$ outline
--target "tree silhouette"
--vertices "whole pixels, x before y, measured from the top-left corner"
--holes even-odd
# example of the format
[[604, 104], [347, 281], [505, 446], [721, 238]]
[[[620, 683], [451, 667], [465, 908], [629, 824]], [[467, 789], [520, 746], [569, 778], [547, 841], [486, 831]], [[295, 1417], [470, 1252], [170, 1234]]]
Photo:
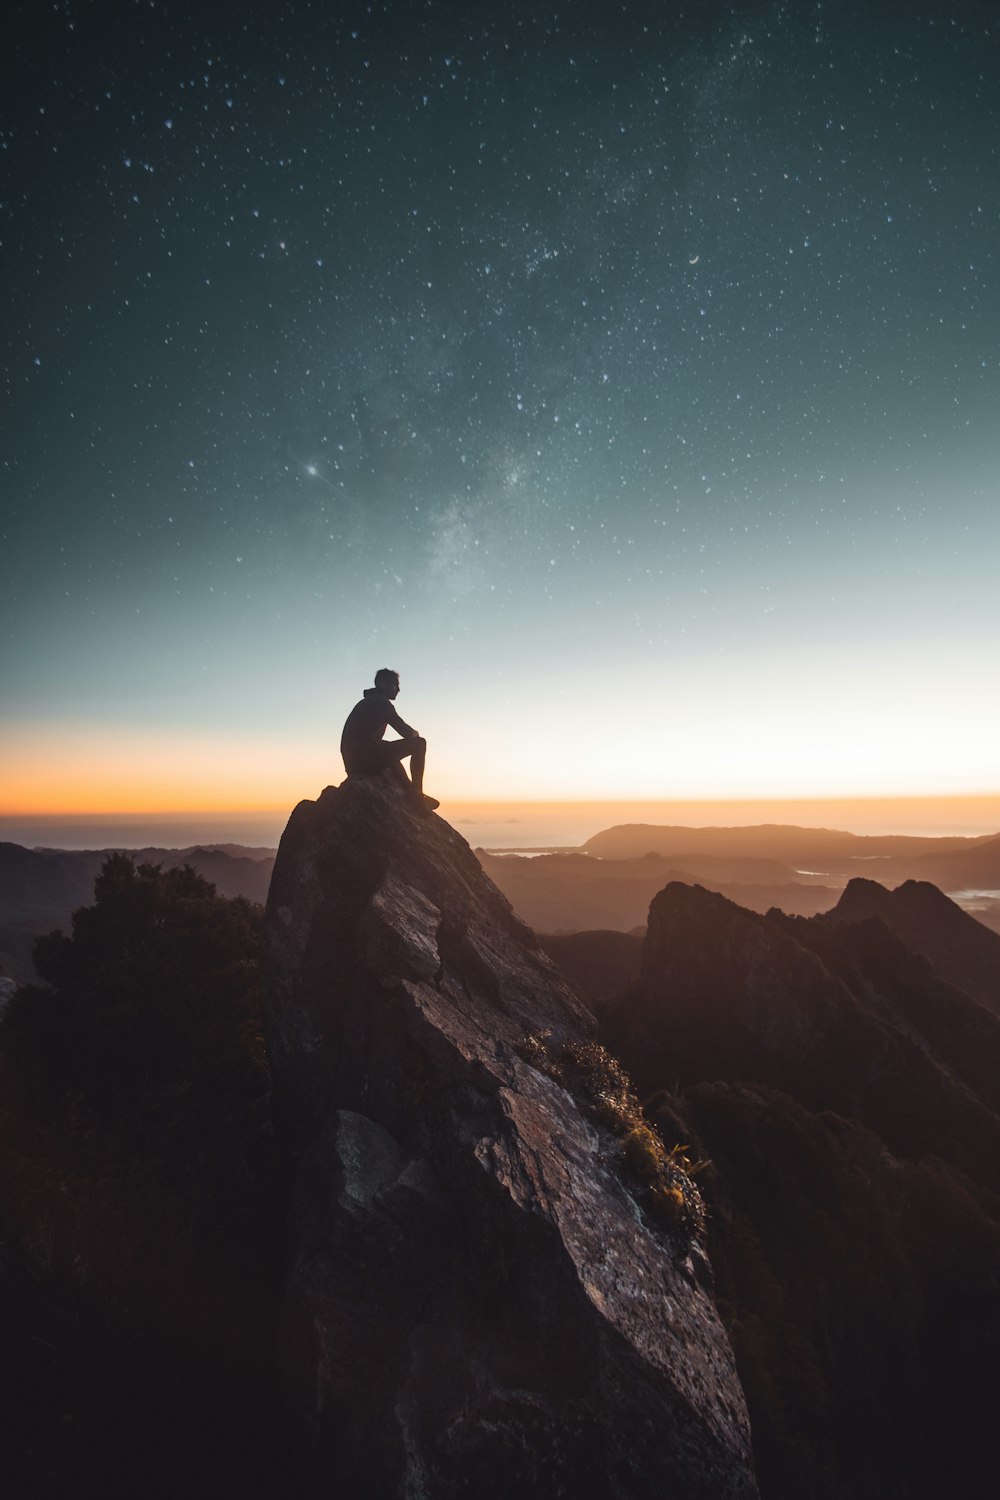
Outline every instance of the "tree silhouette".
[[[269, 1079], [257, 991], [262, 910], [243, 899], [225, 899], [189, 866], [165, 870], [116, 854], [107, 859], [95, 884], [95, 903], [74, 913], [71, 935], [54, 932], [36, 940], [35, 961], [42, 982], [17, 991], [0, 1023], [0, 1331], [6, 1349], [8, 1390], [0, 1392], [0, 1420], [11, 1423], [11, 1451], [29, 1477], [46, 1465], [57, 1488], [84, 1473], [101, 1484], [108, 1443], [127, 1467], [131, 1450], [136, 1486], [149, 1492], [143, 1454], [169, 1446], [181, 1467], [196, 1448], [218, 1446], [220, 1464], [233, 1462], [226, 1426], [272, 1403], [275, 1288], [276, 1165], [269, 1114]], [[213, 1410], [212, 1433], [197, 1432], [199, 1411]], [[259, 1446], [243, 1444], [250, 1467], [262, 1461]]]

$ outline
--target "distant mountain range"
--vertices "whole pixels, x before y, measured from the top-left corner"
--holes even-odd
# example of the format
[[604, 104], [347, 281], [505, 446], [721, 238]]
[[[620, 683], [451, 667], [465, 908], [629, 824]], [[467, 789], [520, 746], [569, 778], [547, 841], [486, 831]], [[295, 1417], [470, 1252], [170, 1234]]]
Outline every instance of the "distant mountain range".
[[971, 888], [1000, 890], [1000, 834], [966, 837], [865, 836], [833, 830], [774, 825], [728, 828], [659, 827], [654, 825], [622, 825], [598, 833], [581, 847], [584, 853], [604, 859], [634, 859], [653, 852], [688, 870], [696, 856], [712, 855], [732, 859], [770, 859], [783, 868], [786, 876], [817, 880], [833, 877], [875, 876], [884, 882], [897, 883], [907, 879], [927, 880], [949, 891]]
[[730, 828], [623, 825], [595, 834], [578, 852], [521, 858], [476, 851], [486, 870], [525, 921], [542, 933], [609, 928], [627, 932], [644, 924], [650, 900], [668, 882], [699, 884], [761, 914], [775, 906], [790, 915], [810, 916], [832, 908], [849, 879], [861, 876], [894, 886], [909, 880], [930, 882], [952, 895], [981, 922], [1000, 932], [1000, 835], [971, 838], [948, 837], [862, 836], [830, 830], [778, 825]]
[[837, 900], [841, 882], [827, 884], [808, 880], [779, 862], [763, 858], [697, 854], [675, 859], [652, 851], [640, 857], [597, 857], [582, 853], [542, 855], [529, 859], [476, 851], [483, 867], [523, 919], [538, 932], [554, 933], [607, 927], [627, 932], [645, 923], [651, 899], [670, 880], [702, 884], [762, 913], [772, 907], [807, 916], [829, 908]]
[[911, 861], [924, 855], [972, 853], [992, 843], [1000, 857], [1000, 834], [965, 837], [889, 835], [859, 835], [842, 831], [773, 824], [733, 827], [691, 827], [635, 824], [614, 826], [595, 835], [582, 846], [583, 852], [605, 858], [636, 858], [652, 851], [675, 859], [690, 853], [716, 854], [731, 857], [767, 857], [807, 872], [859, 873], [858, 864], [867, 860]]
[[[910, 880], [931, 883], [954, 896], [979, 922], [1000, 932], [1000, 835], [966, 838], [871, 836], [782, 825], [732, 828], [624, 825], [599, 832], [578, 850], [529, 858], [476, 850], [480, 863], [520, 916], [537, 932], [551, 934], [606, 929], [627, 933], [645, 926], [651, 898], [668, 883], [700, 884], [749, 909], [763, 913], [775, 906], [788, 915], [811, 916], [834, 907], [848, 879], [861, 875], [891, 886]], [[62, 851], [0, 843], [0, 971], [22, 982], [31, 976], [34, 937], [55, 928], [67, 929], [72, 911], [92, 900], [93, 880], [110, 850]], [[188, 862], [223, 894], [265, 902], [276, 850], [214, 842], [180, 849], [148, 848], [127, 851], [138, 861], [170, 867]]]

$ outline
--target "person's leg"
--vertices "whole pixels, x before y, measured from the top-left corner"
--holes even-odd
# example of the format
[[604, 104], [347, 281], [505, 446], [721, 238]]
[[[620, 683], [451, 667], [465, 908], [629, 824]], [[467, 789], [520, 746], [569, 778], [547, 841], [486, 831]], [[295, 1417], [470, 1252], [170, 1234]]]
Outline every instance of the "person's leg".
[[385, 765], [397, 764], [408, 758], [410, 759], [410, 779], [416, 792], [421, 793], [426, 759], [426, 741], [421, 737], [384, 741], [378, 745], [378, 751]]
[[407, 742], [411, 746], [410, 759], [410, 774], [414, 789], [418, 793], [422, 793], [426, 754], [426, 740], [420, 736]]
[[[410, 796], [424, 811], [431, 811], [439, 806], [438, 801], [425, 795], [422, 788], [426, 757], [426, 741], [421, 737], [379, 742], [376, 752], [384, 767], [392, 766], [398, 768], [401, 779], [406, 785]], [[411, 778], [407, 778], [401, 764], [406, 758], [410, 759]]]

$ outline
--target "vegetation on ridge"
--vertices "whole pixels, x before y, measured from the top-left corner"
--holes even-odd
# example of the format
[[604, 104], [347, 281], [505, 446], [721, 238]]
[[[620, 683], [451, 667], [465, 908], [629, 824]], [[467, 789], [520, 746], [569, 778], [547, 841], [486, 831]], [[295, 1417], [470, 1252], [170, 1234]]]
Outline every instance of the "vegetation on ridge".
[[704, 1228], [704, 1201], [692, 1177], [707, 1165], [705, 1161], [692, 1162], [684, 1145], [676, 1144], [669, 1150], [654, 1125], [646, 1118], [629, 1075], [615, 1057], [599, 1042], [567, 1042], [554, 1049], [549, 1032], [535, 1032], [524, 1038], [518, 1049], [525, 1061], [568, 1090], [591, 1119], [608, 1129], [619, 1140], [621, 1164], [649, 1215], [658, 1225], [688, 1243]]

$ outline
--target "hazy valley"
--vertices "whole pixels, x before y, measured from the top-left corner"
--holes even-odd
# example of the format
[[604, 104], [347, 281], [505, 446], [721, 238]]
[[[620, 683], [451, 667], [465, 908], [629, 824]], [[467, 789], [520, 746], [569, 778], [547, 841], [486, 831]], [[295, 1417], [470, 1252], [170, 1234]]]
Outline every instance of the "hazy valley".
[[[480, 849], [475, 851], [485, 871], [534, 931], [551, 934], [603, 929], [629, 932], [644, 926], [652, 897], [670, 881], [699, 884], [762, 914], [775, 906], [791, 915], [809, 916], [832, 908], [849, 880], [859, 875], [892, 886], [912, 879], [934, 883], [983, 923], [1000, 933], [1000, 835], [957, 837], [862, 836], [844, 832], [780, 826], [701, 828], [624, 825], [599, 832], [576, 850], [523, 855]], [[38, 934], [66, 926], [72, 909], [90, 899], [95, 878], [109, 850], [26, 849], [14, 843], [0, 843], [0, 971], [21, 982], [31, 976], [31, 945]], [[277, 851], [228, 843], [185, 847], [128, 849], [133, 860], [172, 868], [188, 862], [222, 894], [264, 903]]]

